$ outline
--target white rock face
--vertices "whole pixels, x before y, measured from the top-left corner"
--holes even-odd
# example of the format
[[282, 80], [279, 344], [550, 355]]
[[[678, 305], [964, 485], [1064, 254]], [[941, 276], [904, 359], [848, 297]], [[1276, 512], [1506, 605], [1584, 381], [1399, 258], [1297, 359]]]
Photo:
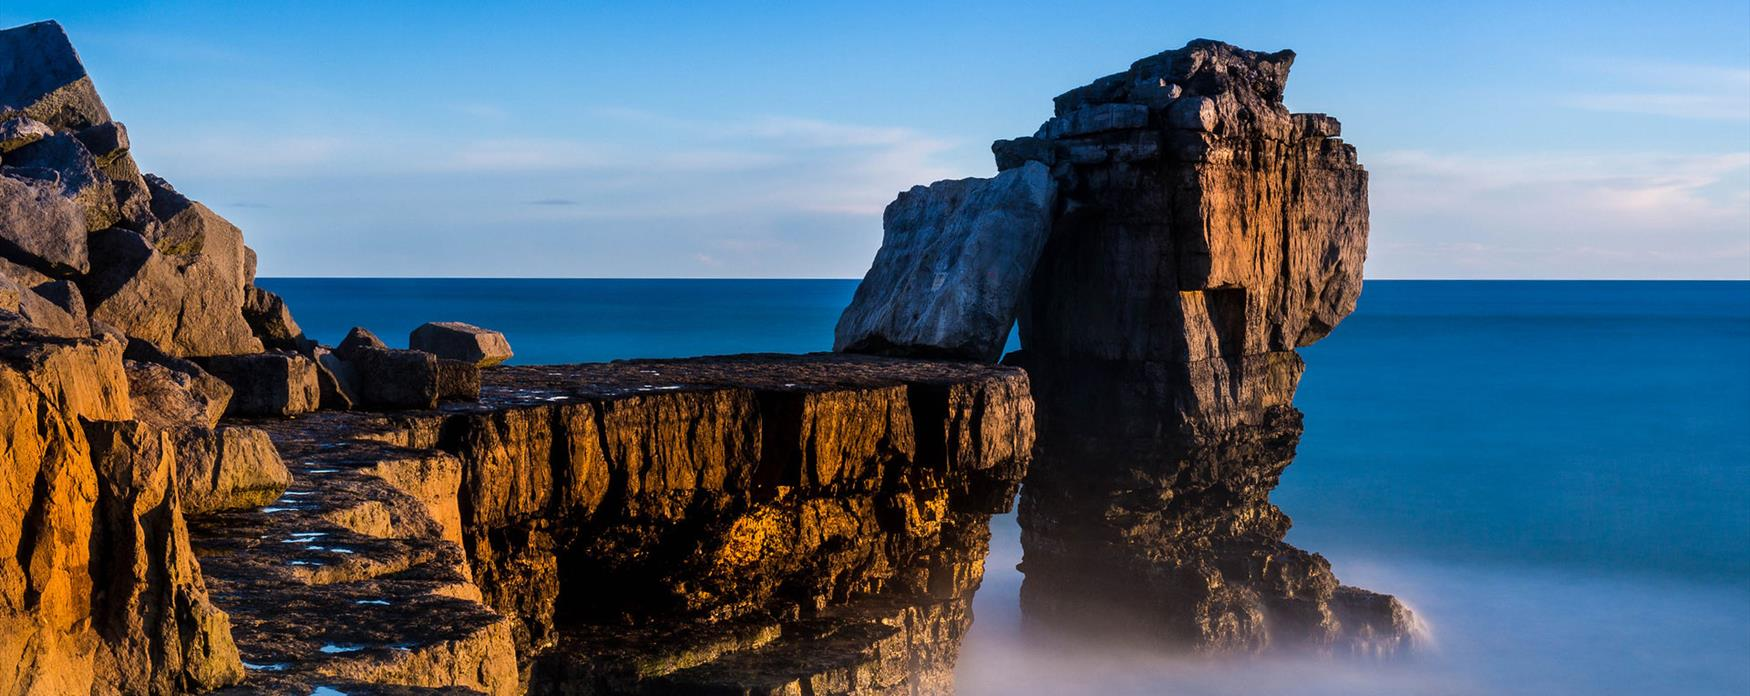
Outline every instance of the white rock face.
[[993, 361], [999, 359], [1034, 267], [1049, 236], [1056, 185], [1047, 168], [1034, 161], [987, 179], [944, 180], [902, 193], [884, 212], [884, 243], [835, 330], [835, 351]]

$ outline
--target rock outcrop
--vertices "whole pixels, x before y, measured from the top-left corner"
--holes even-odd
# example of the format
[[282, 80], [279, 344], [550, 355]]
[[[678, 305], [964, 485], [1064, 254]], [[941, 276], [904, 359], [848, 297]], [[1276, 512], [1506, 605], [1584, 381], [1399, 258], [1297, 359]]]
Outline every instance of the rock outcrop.
[[1340, 586], [1323, 558], [1283, 543], [1290, 521], [1267, 497], [1296, 450], [1302, 419], [1291, 403], [1303, 364], [1293, 350], [1324, 337], [1356, 305], [1367, 236], [1367, 174], [1330, 116], [1288, 113], [1281, 101], [1293, 52], [1265, 54], [1200, 40], [1056, 97], [1056, 114], [1032, 136], [994, 145], [1000, 168], [1049, 164], [1065, 202], [1034, 276], [1020, 324], [1023, 350], [1011, 358], [1035, 380], [1040, 430], [1038, 460], [1023, 492], [1020, 515], [1025, 549], [1023, 608], [1034, 624], [1132, 631], [1160, 643], [1221, 651], [1296, 646], [1375, 653], [1396, 651], [1409, 639], [1410, 615], [1394, 598]]
[[1043, 164], [1025, 163], [991, 178], [942, 181], [902, 193], [884, 212], [884, 241], [871, 267], [836, 326], [834, 350], [849, 352], [994, 361], [1000, 358], [1036, 262], [1050, 232], [1057, 185]]
[[1025, 375], [1016, 369], [865, 357], [768, 355], [487, 370], [480, 403], [390, 415], [330, 412], [263, 424], [294, 467], [294, 486], [269, 507], [204, 517], [195, 534], [217, 603], [233, 614], [251, 688], [297, 691], [390, 684], [536, 693], [942, 693], [948, 690], [959, 639], [970, 622], [969, 601], [980, 580], [990, 515], [1009, 506], [1032, 451], [1031, 408]]

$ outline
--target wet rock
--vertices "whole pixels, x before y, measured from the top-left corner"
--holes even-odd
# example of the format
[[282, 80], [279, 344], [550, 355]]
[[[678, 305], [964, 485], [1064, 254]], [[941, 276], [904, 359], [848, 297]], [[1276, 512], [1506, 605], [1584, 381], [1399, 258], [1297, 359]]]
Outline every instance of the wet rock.
[[514, 355], [507, 341], [502, 333], [459, 322], [429, 322], [418, 327], [410, 333], [409, 348], [431, 353], [443, 359], [463, 361], [482, 367], [500, 364]]
[[63, 276], [88, 272], [90, 267], [83, 212], [73, 202], [62, 197], [52, 183], [0, 174], [0, 257], [46, 274]]
[[242, 308], [243, 315], [254, 334], [266, 348], [282, 350], [303, 350], [309, 346], [309, 342], [293, 318], [285, 302], [276, 294], [251, 285], [246, 288], [244, 304]]
[[993, 362], [1000, 357], [1032, 270], [1048, 236], [1057, 186], [1043, 164], [1030, 162], [989, 179], [946, 181], [904, 192], [885, 212], [883, 246], [835, 329], [834, 350], [903, 356], [945, 357]]
[[20, 115], [42, 122], [56, 129], [77, 130], [112, 120], [64, 31], [57, 22], [45, 21], [0, 31], [0, 56], [6, 60], [4, 76], [0, 78], [0, 119]]
[[294, 353], [261, 353], [256, 354], [217, 356], [203, 358], [198, 361], [205, 370], [227, 383], [234, 391], [226, 412], [229, 416], [285, 416], [311, 412], [319, 408], [320, 396], [316, 367], [309, 358]]

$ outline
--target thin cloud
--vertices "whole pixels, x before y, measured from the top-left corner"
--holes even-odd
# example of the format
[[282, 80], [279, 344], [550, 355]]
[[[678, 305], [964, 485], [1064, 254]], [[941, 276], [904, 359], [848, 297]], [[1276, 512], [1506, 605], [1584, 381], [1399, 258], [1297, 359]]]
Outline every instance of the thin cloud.
[[1458, 154], [1395, 150], [1370, 157], [1374, 242], [1369, 261], [1370, 276], [1385, 277], [1750, 277], [1750, 151], [1701, 156], [1663, 153], [1536, 153], [1505, 155]]
[[1567, 95], [1559, 100], [1562, 105], [1583, 110], [1646, 115], [1681, 119], [1708, 120], [1750, 121], [1750, 68], [1656, 62], [1597, 61], [1591, 64], [1592, 69], [1625, 84], [1621, 89], [1588, 92]]

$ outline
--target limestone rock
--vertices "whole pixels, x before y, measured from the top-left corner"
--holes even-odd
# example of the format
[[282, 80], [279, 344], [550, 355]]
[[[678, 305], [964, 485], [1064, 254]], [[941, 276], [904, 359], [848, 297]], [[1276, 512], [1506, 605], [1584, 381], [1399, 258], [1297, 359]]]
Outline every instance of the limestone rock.
[[22, 115], [58, 129], [76, 130], [111, 121], [109, 112], [100, 99], [67, 35], [57, 22], [45, 21], [0, 31], [0, 118]]
[[255, 335], [267, 349], [301, 350], [307, 347], [308, 341], [292, 316], [284, 300], [272, 292], [251, 285], [246, 287], [244, 304], [242, 308], [243, 315]]
[[362, 349], [388, 350], [390, 348], [373, 333], [363, 327], [353, 327], [334, 350], [334, 354], [344, 360], [350, 360]]
[[259, 353], [263, 346], [252, 334], [242, 313], [243, 299], [241, 237], [235, 228], [227, 226], [208, 228], [201, 250], [184, 254], [165, 254], [152, 247], [142, 235], [129, 230], [113, 228], [91, 235], [90, 240], [97, 262], [82, 284], [93, 317], [122, 329], [128, 336], [151, 342], [169, 354], [181, 357]]
[[883, 245], [835, 330], [834, 350], [840, 351], [994, 361], [1000, 356], [1034, 266], [1049, 236], [1057, 186], [1043, 164], [1031, 162], [988, 179], [945, 181], [905, 192], [885, 210]]
[[481, 385], [480, 368], [472, 362], [439, 358], [437, 362], [438, 372], [438, 397], [442, 400], [456, 400], [475, 401], [479, 399]]
[[[1023, 350], [1010, 356], [1032, 379], [1039, 418], [1039, 451], [1020, 500], [1026, 575], [1021, 602], [1029, 620], [1058, 627], [1127, 633], [1144, 642], [1214, 651], [1256, 651], [1274, 647], [1395, 651], [1409, 645], [1408, 612], [1388, 597], [1342, 591], [1324, 559], [1282, 542], [1290, 521], [1267, 497], [1294, 456], [1302, 421], [1291, 400], [1303, 366], [1294, 349], [1323, 337], [1355, 306], [1367, 236], [1367, 176], [1329, 116], [1291, 115], [1281, 102], [1293, 52], [1259, 53], [1200, 39], [1057, 97], [1055, 123], [1038, 135], [1053, 141], [1063, 209], [1032, 279], [1020, 324]], [[1140, 108], [1149, 115], [1109, 129], [1091, 113], [1129, 114]]]
[[410, 334], [409, 348], [432, 353], [440, 358], [468, 362], [481, 367], [499, 364], [510, 358], [513, 354], [507, 340], [502, 333], [459, 322], [429, 322], [414, 329]]
[[258, 354], [214, 356], [199, 360], [204, 369], [228, 384], [234, 391], [226, 412], [229, 416], [285, 416], [311, 412], [319, 408], [320, 396], [316, 367], [310, 359], [294, 353], [262, 353]]
[[195, 376], [158, 364], [127, 359], [124, 364], [128, 379], [130, 400], [136, 405], [139, 420], [162, 429], [171, 429], [192, 425], [208, 428], [215, 427], [228, 406], [231, 390], [227, 387], [222, 393], [223, 398], [216, 398], [210, 389], [201, 389]]
[[137, 339], [128, 340], [124, 339], [126, 343], [125, 358], [130, 361], [153, 364], [170, 369], [180, 375], [169, 377], [178, 388], [190, 391], [192, 400], [199, 404], [208, 427], [215, 425], [228, 407], [233, 394], [232, 388], [224, 381], [206, 371], [194, 362], [168, 355], [149, 342]]
[[362, 348], [350, 351], [345, 360], [351, 367], [356, 380], [354, 386], [357, 397], [354, 407], [377, 410], [426, 409], [435, 407], [439, 397], [439, 370], [437, 356], [421, 351], [388, 349]]
[[311, 347], [311, 357], [315, 361], [318, 372], [318, 382], [321, 408], [328, 410], [350, 410], [357, 401], [356, 381], [357, 377], [351, 365], [340, 359], [329, 349], [323, 346], [317, 345]]
[[257, 428], [237, 426], [215, 428], [187, 427], [173, 431], [178, 467], [177, 481], [184, 511], [189, 514], [264, 506], [281, 497], [292, 480], [291, 474], [279, 456], [267, 433]]
[[76, 137], [70, 134], [58, 134], [6, 153], [4, 172], [10, 175], [38, 179], [55, 185], [62, 196], [70, 199], [83, 210], [85, 230], [94, 231], [116, 224], [121, 217], [110, 181], [93, 156]]
[[0, 175], [0, 257], [44, 273], [58, 276], [84, 273], [90, 270], [84, 214], [76, 204], [60, 195], [53, 184], [36, 180]]
[[56, 134], [53, 129], [44, 124], [22, 116], [15, 116], [0, 122], [0, 155]]

